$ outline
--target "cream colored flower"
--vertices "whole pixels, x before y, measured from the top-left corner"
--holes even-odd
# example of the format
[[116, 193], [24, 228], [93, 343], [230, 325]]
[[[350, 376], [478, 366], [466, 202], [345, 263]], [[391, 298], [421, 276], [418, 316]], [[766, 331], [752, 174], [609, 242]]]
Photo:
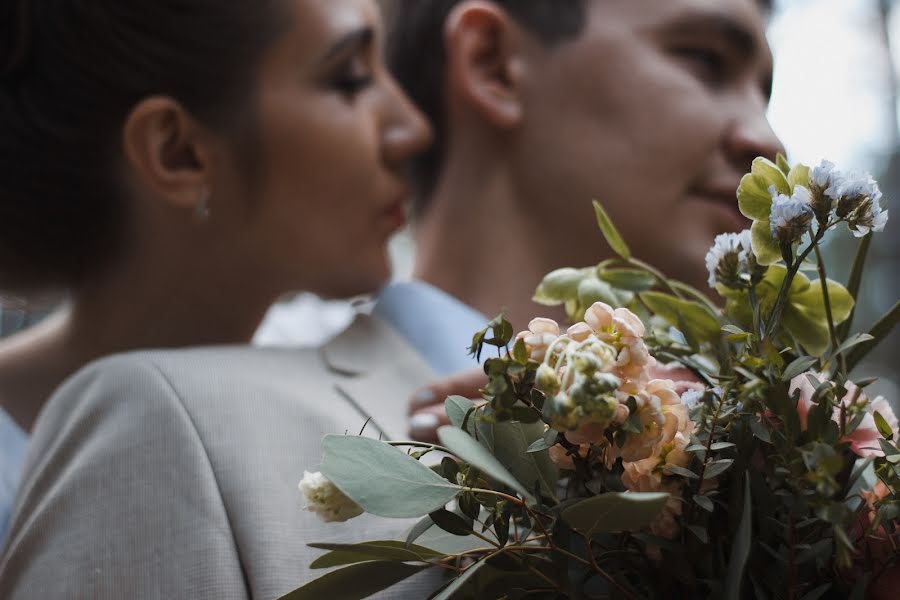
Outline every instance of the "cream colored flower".
[[585, 312], [585, 323], [592, 328], [597, 338], [616, 349], [616, 360], [613, 374], [623, 379], [622, 390], [631, 393], [636, 393], [649, 378], [649, 371], [657, 362], [651, 357], [643, 339], [645, 327], [640, 318], [626, 308], [614, 309], [605, 303], [597, 302]]
[[593, 333], [593, 329], [585, 322], [580, 322], [568, 328], [567, 333], [568, 337], [577, 342], [582, 342], [588, 339]]
[[615, 449], [615, 453], [622, 458], [624, 462], [629, 463], [643, 460], [649, 458], [657, 444], [661, 441], [666, 419], [659, 398], [645, 392], [637, 396], [633, 396], [637, 401], [637, 414], [641, 429], [640, 433], [628, 432], [624, 446]]
[[342, 492], [328, 479], [320, 472], [311, 473], [304, 470], [304, 477], [298, 485], [307, 502], [305, 509], [315, 513], [323, 522], [344, 522], [360, 515], [365, 512], [362, 508]]
[[535, 318], [529, 324], [529, 330], [521, 332], [517, 335], [516, 339], [522, 339], [526, 345], [530, 358], [535, 361], [539, 362], [543, 361], [549, 348], [560, 336], [560, 329], [558, 324], [554, 320], [545, 318]]

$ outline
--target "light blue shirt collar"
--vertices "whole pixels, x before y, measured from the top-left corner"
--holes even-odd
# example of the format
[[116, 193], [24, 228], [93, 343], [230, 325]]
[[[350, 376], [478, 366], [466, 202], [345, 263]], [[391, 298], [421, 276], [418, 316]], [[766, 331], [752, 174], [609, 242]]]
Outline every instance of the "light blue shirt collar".
[[28, 435], [8, 416], [6, 412], [0, 409], [0, 549], [5, 539], [10, 518], [23, 467], [28, 440]]
[[485, 327], [489, 321], [485, 316], [455, 298], [428, 284], [418, 281], [391, 283], [377, 295], [373, 313], [384, 320], [413, 346], [439, 376], [450, 375], [477, 367], [479, 363], [468, 352], [474, 334]]

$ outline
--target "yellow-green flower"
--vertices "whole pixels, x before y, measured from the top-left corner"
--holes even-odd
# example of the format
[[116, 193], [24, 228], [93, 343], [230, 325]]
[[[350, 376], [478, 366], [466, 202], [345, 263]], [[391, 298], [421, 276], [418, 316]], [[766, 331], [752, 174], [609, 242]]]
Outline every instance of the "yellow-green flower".
[[[793, 280], [781, 317], [781, 327], [812, 356], [820, 356], [826, 352], [830, 342], [825, 305], [820, 280], [812, 281], [800, 271]], [[752, 327], [753, 316], [748, 291], [732, 289], [718, 283], [717, 291], [727, 299], [725, 312], [729, 317], [747, 329]], [[762, 316], [769, 317], [787, 272], [783, 265], [772, 265], [756, 289]], [[850, 293], [843, 285], [829, 279], [827, 285], [835, 325], [844, 322], [850, 315], [854, 306], [854, 301]]]
[[782, 256], [781, 249], [773, 234], [770, 222], [773, 202], [773, 192], [769, 189], [774, 187], [775, 195], [793, 196], [795, 187], [799, 185], [805, 187], [810, 185], [810, 168], [799, 163], [789, 170], [786, 161], [779, 159], [779, 165], [760, 157], [753, 161], [751, 172], [743, 177], [737, 192], [740, 211], [748, 218], [752, 219], [751, 240], [753, 250], [760, 265], [770, 265], [779, 261]]

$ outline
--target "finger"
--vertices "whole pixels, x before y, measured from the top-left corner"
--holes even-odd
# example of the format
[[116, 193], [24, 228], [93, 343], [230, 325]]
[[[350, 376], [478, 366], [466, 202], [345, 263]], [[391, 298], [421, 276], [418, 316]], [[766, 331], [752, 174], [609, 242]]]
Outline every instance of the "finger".
[[414, 413], [423, 408], [437, 404], [443, 405], [446, 398], [453, 395], [469, 398], [481, 398], [480, 390], [488, 383], [487, 377], [481, 368], [458, 374], [433, 382], [414, 393], [410, 401], [410, 414]]
[[422, 409], [414, 413], [409, 420], [409, 433], [413, 440], [431, 443], [437, 442], [437, 430], [442, 426], [449, 425], [450, 421], [444, 411], [443, 406], [437, 405], [432, 406]]

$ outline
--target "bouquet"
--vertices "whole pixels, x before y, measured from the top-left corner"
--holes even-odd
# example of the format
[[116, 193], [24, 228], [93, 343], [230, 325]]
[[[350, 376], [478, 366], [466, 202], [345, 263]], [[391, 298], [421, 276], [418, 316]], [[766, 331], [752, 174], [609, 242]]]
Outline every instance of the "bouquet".
[[[346, 544], [311, 544], [328, 551], [312, 567], [341, 567], [289, 595], [293, 599], [319, 597], [362, 598], [427, 568], [448, 575], [430, 598], [630, 598], [860, 598], [900, 567], [900, 456], [897, 418], [885, 398], [870, 398], [865, 390], [874, 380], [853, 379], [854, 368], [892, 329], [900, 314], [897, 304], [866, 333], [852, 333], [853, 312], [871, 239], [889, 220], [877, 183], [867, 174], [842, 173], [826, 161], [813, 168], [779, 159], [775, 163], [759, 157], [737, 191], [740, 210], [754, 222], [747, 232], [720, 235], [707, 256], [710, 285], [723, 300], [721, 308], [700, 291], [673, 280], [633, 256], [600, 204], [595, 203], [599, 227], [617, 257], [586, 269], [565, 268], [548, 274], [535, 292], [538, 303], [564, 306], [572, 324], [564, 330], [551, 319], [536, 319], [518, 336], [501, 315], [473, 337], [472, 354], [496, 351], [483, 365], [489, 379], [480, 402], [451, 396], [445, 406], [452, 425], [439, 430], [440, 445], [330, 435], [324, 440], [321, 473], [307, 474], [301, 486], [310, 508], [327, 520], [345, 520], [366, 511], [377, 516], [419, 518], [405, 539]], [[848, 230], [859, 239], [859, 250], [847, 285], [828, 279], [821, 251], [824, 239]]]

